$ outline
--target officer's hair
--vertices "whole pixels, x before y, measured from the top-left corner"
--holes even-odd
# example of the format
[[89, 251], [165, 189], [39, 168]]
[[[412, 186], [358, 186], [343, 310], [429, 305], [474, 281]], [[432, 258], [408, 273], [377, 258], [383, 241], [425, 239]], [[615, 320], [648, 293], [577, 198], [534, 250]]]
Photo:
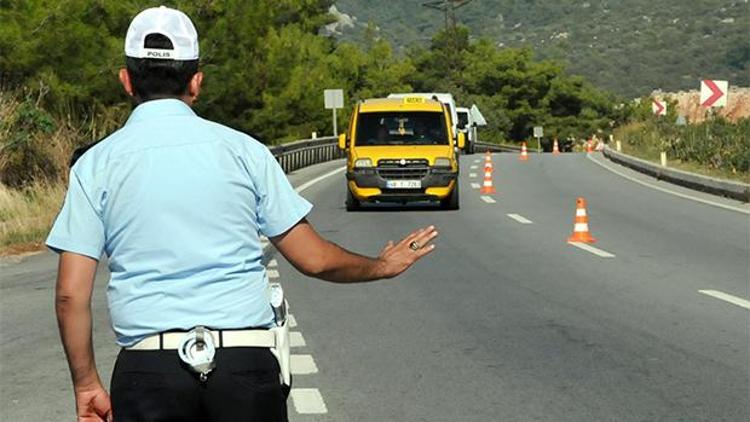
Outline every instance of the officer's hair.
[[[142, 59], [126, 57], [126, 67], [130, 77], [135, 97], [142, 102], [155, 99], [179, 97], [187, 94], [189, 81], [198, 72], [198, 60], [181, 61], [158, 59]], [[173, 49], [172, 42], [165, 36], [161, 34], [148, 34], [144, 42], [146, 48], [159, 49]]]

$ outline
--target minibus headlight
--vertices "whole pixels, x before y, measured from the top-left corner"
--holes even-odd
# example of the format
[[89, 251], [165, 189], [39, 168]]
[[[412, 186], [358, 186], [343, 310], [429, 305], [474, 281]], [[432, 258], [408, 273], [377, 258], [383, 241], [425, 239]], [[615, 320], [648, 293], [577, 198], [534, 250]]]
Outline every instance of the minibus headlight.
[[434, 163], [434, 167], [446, 168], [450, 168], [451, 166], [451, 161], [449, 158], [441, 157], [440, 158], [436, 158]]
[[354, 168], [371, 168], [373, 167], [372, 160], [368, 158], [360, 158], [362, 159], [357, 159], [354, 164]]

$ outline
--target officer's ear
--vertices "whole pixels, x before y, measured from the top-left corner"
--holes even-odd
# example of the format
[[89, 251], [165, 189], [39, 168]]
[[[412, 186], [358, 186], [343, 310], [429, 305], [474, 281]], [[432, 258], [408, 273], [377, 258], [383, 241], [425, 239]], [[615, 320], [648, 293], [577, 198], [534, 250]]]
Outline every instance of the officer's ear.
[[119, 79], [125, 91], [128, 95], [132, 97], [134, 96], [134, 92], [130, 76], [126, 68], [121, 68], [119, 72]]
[[199, 71], [194, 74], [190, 81], [188, 85], [188, 95], [191, 101], [192, 102], [196, 101], [200, 93], [204, 74]]

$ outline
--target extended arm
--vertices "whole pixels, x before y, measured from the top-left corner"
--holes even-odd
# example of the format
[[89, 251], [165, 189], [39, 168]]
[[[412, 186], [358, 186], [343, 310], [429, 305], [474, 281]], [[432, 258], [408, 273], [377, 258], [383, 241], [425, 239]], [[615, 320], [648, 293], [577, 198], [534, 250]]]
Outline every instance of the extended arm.
[[56, 290], [55, 305], [61, 339], [66, 354], [75, 392], [78, 417], [84, 420], [108, 420], [111, 416], [109, 397], [102, 386], [96, 367], [92, 342], [92, 327], [91, 300], [97, 264], [96, 260], [85, 256], [67, 252], [63, 252], [60, 257]]
[[[431, 242], [437, 237], [437, 230], [431, 226], [413, 232], [397, 243], [389, 242], [376, 259], [356, 254], [322, 238], [314, 229], [307, 220], [303, 219], [291, 229], [282, 235], [271, 239], [275, 246], [295, 268], [307, 275], [329, 281], [343, 283], [365, 282], [385, 278], [392, 278], [402, 273], [418, 260], [433, 251], [435, 247]], [[410, 248], [411, 243], [416, 241], [417, 250]]]

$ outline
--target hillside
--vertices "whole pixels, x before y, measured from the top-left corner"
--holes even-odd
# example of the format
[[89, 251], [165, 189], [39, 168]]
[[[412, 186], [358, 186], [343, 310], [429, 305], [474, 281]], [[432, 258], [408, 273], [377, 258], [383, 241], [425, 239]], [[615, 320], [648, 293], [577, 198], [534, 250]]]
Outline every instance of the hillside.
[[700, 107], [700, 91], [696, 90], [656, 94], [657, 97], [666, 99], [675, 103], [677, 114], [683, 116], [691, 123], [699, 123], [705, 121], [710, 112], [723, 117], [732, 122], [736, 122], [741, 119], [746, 119], [750, 118], [750, 88], [735, 88], [729, 90], [727, 101], [727, 105], [724, 107], [707, 111], [705, 107]]
[[[702, 78], [728, 79], [733, 86], [750, 86], [750, 44], [747, 37], [750, 26], [750, 6], [747, 0], [701, 0], [697, 1], [667, 0], [656, 2], [648, 0], [556, 1], [522, 0], [476, 0], [459, 11], [459, 21], [470, 28], [473, 36], [491, 37], [499, 46], [532, 46], [539, 57], [563, 59], [572, 73], [582, 74], [599, 86], [629, 97], [646, 95], [656, 88], [671, 91], [696, 89]], [[422, 0], [338, 0], [335, 5], [340, 13], [340, 23], [333, 28], [337, 37], [349, 40], [360, 40], [369, 21], [377, 26], [379, 34], [399, 47], [426, 45], [444, 21], [441, 13], [422, 7]]]

